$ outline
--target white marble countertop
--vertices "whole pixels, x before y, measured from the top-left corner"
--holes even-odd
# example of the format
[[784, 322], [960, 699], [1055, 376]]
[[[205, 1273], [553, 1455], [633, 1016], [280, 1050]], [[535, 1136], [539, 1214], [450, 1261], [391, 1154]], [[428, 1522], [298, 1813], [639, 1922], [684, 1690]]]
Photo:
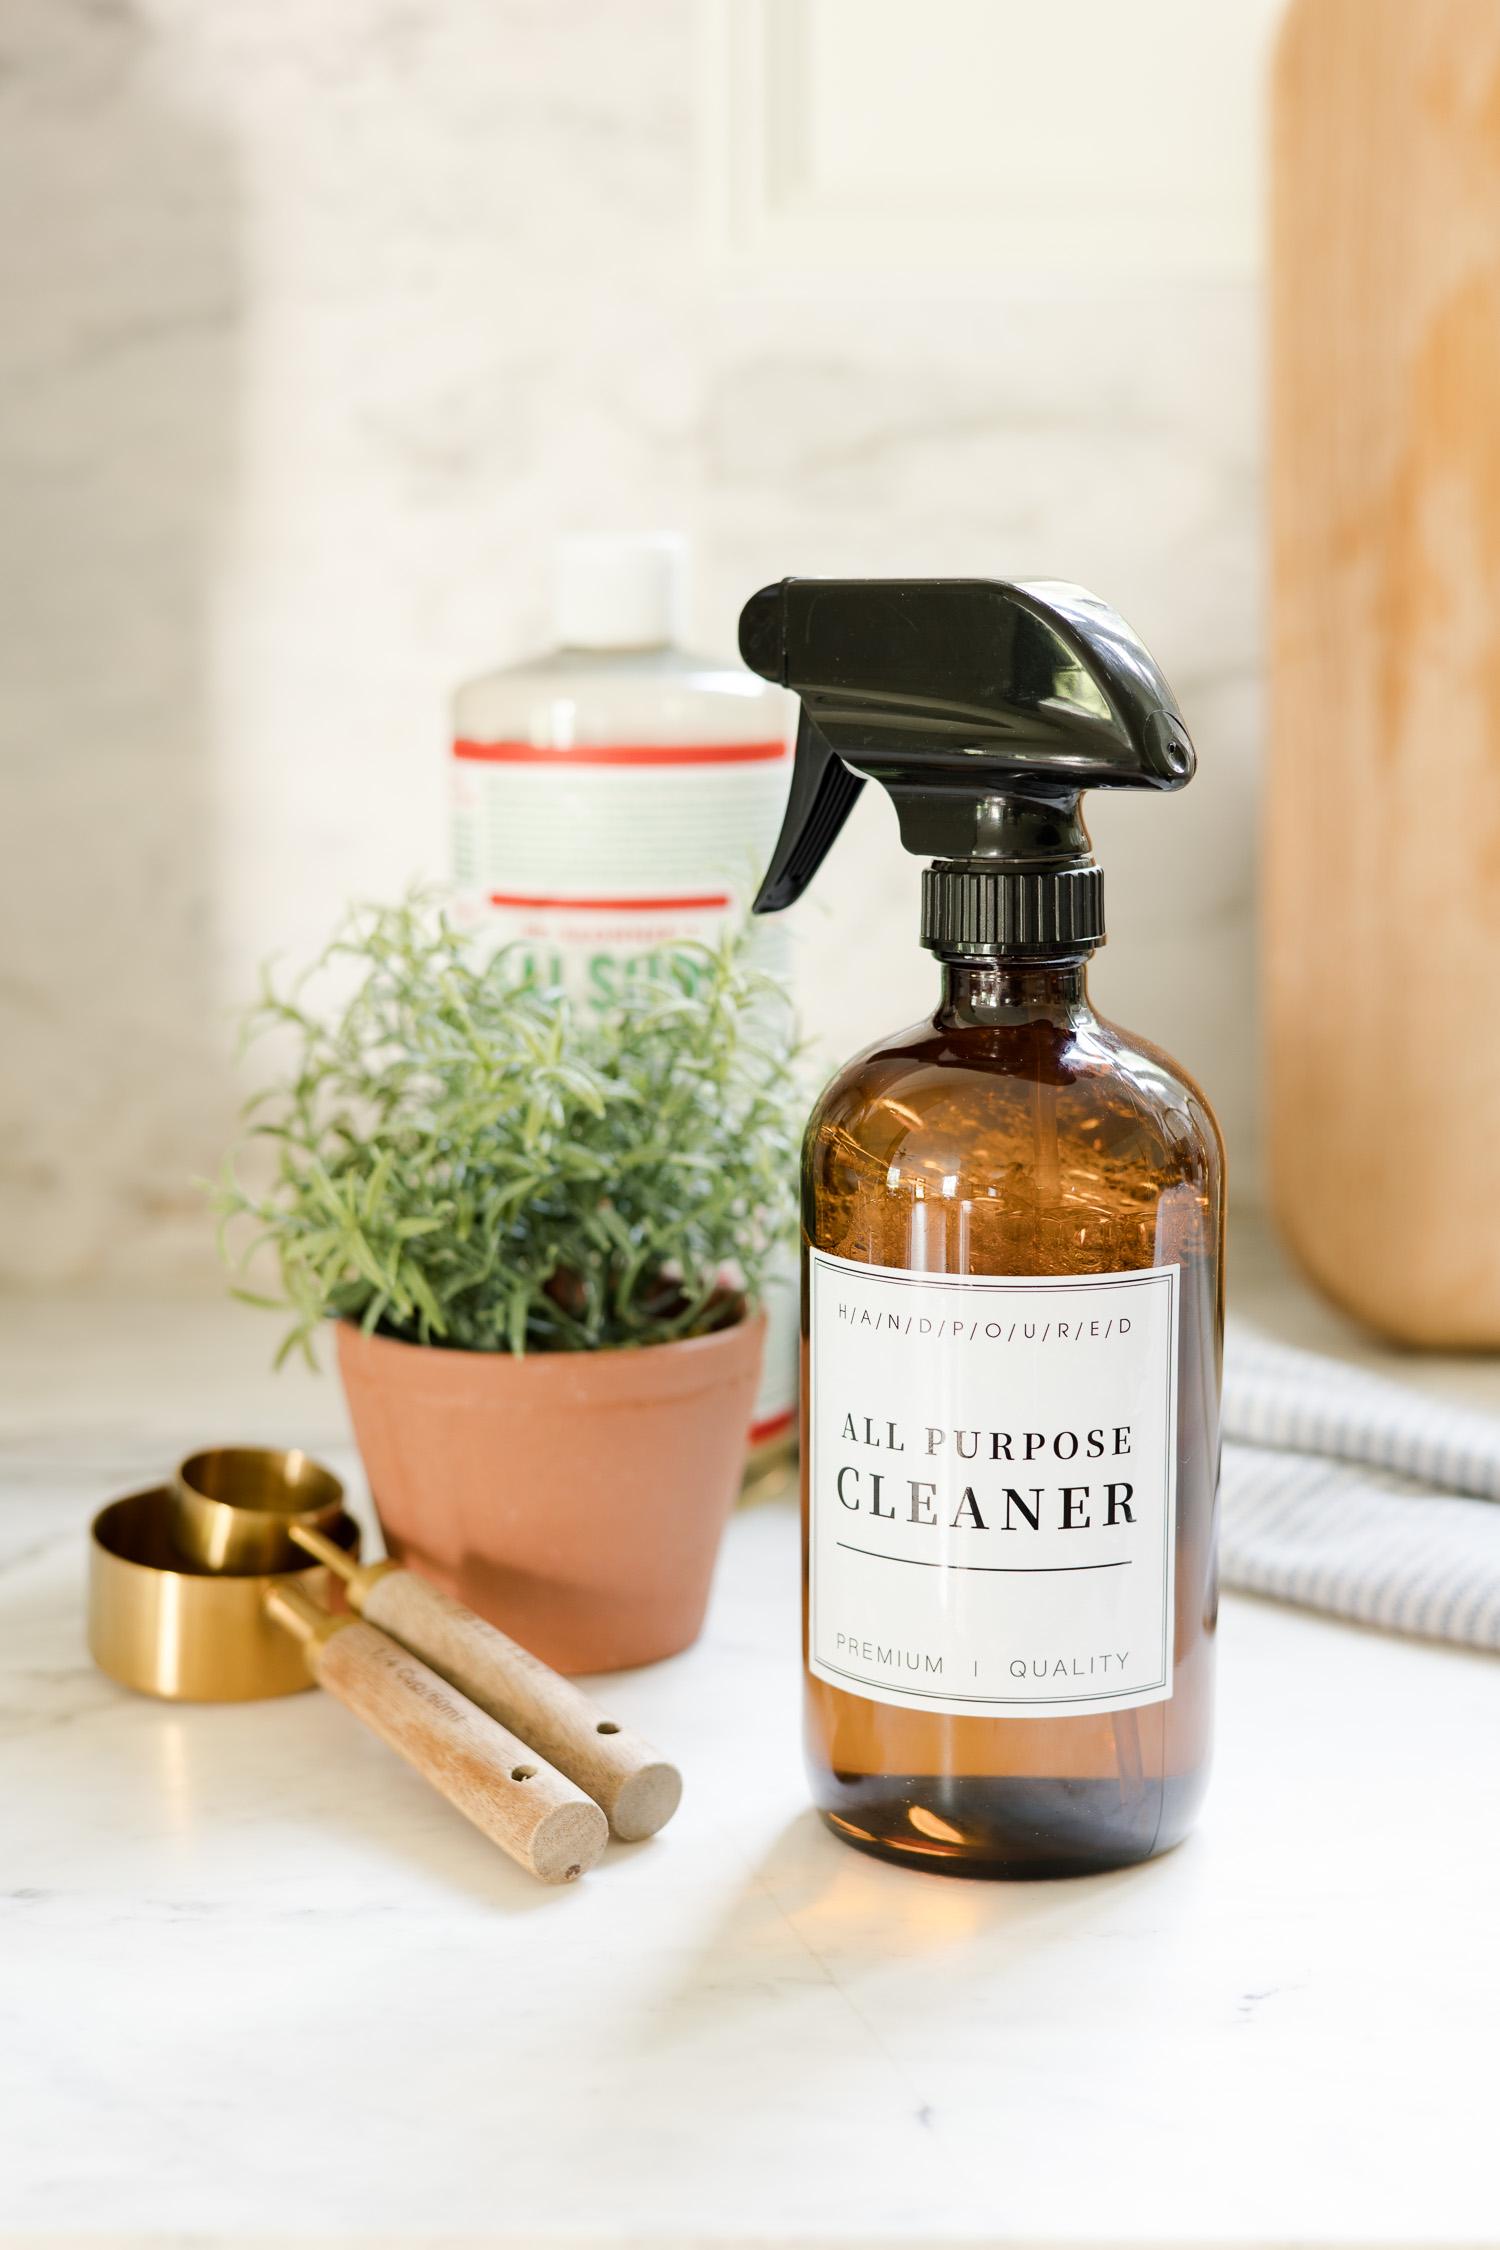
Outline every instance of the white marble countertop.
[[[324, 1696], [242, 1707], [168, 1707], [130, 1696], [91, 1670], [82, 1639], [83, 1531], [91, 1510], [196, 1439], [298, 1435], [351, 1466], [332, 1389], [264, 1384], [262, 1332], [206, 1307], [10, 1303], [0, 1308], [4, 1505], [0, 1533], [0, 2244], [478, 2244], [1493, 2243], [1500, 2240], [1500, 2174], [1490, 2140], [1500, 2004], [1500, 1663], [1241, 1599], [1224, 1604], [1218, 1774], [1199, 1832], [1166, 1859], [1114, 1877], [1016, 1887], [956, 1882], [881, 1866], [835, 1842], [808, 1811], [799, 1766], [795, 1529], [783, 1504], [742, 1511], [732, 1526], [703, 1643], [610, 1689], [620, 1713], [681, 1758], [689, 1785], [680, 1817], [649, 1845], [615, 1846], [582, 1885], [557, 1893], [531, 1883]], [[1298, 1298], [1273, 1275], [1252, 1308], [1296, 1334]], [[1469, 1363], [1433, 1378], [1493, 1399], [1497, 1371]]]

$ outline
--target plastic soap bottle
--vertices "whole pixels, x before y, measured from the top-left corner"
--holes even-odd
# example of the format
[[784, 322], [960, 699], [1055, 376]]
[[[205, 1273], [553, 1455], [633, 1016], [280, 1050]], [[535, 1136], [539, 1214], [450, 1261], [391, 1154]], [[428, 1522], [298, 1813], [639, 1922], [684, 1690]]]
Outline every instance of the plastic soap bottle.
[[1160, 1050], [1096, 1017], [1087, 999], [1087, 959], [1104, 940], [1102, 881], [1079, 811], [1084, 789], [1177, 790], [1192, 777], [1196, 758], [1166, 680], [1123, 620], [1076, 585], [979, 581], [787, 581], [756, 594], [741, 615], [741, 651], [753, 669], [801, 697], [794, 786], [757, 911], [786, 907], [810, 881], [867, 777], [889, 789], [907, 848], [925, 858], [921, 938], [942, 966], [936, 1013], [854, 1058], [820, 1097], [804, 1144], [803, 1467], [806, 1516], [806, 1745], [815, 1801], [831, 1829], [876, 1856], [961, 1876], [1049, 1877], [1120, 1867], [1166, 1849], [1187, 1831], [1204, 1790], [1210, 1748], [1221, 1307], [1222, 1150], [1212, 1113], [1190, 1078]]

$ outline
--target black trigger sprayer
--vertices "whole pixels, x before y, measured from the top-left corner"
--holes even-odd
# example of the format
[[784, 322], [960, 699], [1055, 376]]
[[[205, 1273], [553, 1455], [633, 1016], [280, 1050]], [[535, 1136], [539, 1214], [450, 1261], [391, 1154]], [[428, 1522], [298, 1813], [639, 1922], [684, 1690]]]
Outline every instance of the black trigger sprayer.
[[1168, 684], [1123, 619], [1078, 586], [966, 580], [858, 581], [788, 579], [751, 597], [740, 619], [740, 653], [750, 669], [793, 690], [802, 702], [795, 764], [785, 821], [753, 911], [774, 912], [792, 904], [812, 880], [867, 778], [885, 785], [896, 807], [905, 849], [936, 862], [924, 884], [923, 940], [937, 952], [1102, 941], [1102, 885], [1078, 811], [1087, 788], [1180, 789], [1195, 773], [1195, 753]]

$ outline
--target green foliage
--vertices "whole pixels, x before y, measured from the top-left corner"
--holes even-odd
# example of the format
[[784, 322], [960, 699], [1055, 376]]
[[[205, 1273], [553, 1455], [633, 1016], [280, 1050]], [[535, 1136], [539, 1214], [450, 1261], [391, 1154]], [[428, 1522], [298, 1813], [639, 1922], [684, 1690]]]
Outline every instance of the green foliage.
[[[303, 1347], [330, 1313], [405, 1340], [485, 1351], [585, 1350], [657, 1343], [726, 1326], [756, 1301], [768, 1255], [791, 1231], [801, 1099], [793, 1073], [789, 1011], [776, 986], [746, 966], [743, 931], [715, 950], [683, 944], [660, 955], [661, 971], [601, 1012], [535, 979], [504, 951], [485, 966], [447, 924], [417, 901], [356, 912], [321, 962], [284, 998], [268, 982], [246, 1030], [290, 1033], [298, 1050], [294, 1069], [249, 1106], [253, 1134], [276, 1144], [275, 1184], [261, 1197], [240, 1185], [231, 1154], [214, 1200], [223, 1228], [237, 1218], [259, 1222], [237, 1262], [240, 1271], [263, 1241], [273, 1244], [293, 1325], [281, 1351]], [[353, 998], [327, 1020], [312, 1009], [308, 983], [322, 971], [347, 981], [351, 964], [360, 981]]]

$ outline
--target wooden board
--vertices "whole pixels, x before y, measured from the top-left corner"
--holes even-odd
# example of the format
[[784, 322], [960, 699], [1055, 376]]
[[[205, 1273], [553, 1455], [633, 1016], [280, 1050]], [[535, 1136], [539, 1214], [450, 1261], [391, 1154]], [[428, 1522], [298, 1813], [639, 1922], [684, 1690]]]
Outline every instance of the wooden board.
[[1271, 1179], [1276, 1214], [1292, 1252], [1332, 1297], [1390, 1336], [1425, 1345], [1500, 1345], [1500, 0], [1293, 0], [1284, 29], [1275, 81], [1272, 333], [1273, 699], [1264, 893]]

